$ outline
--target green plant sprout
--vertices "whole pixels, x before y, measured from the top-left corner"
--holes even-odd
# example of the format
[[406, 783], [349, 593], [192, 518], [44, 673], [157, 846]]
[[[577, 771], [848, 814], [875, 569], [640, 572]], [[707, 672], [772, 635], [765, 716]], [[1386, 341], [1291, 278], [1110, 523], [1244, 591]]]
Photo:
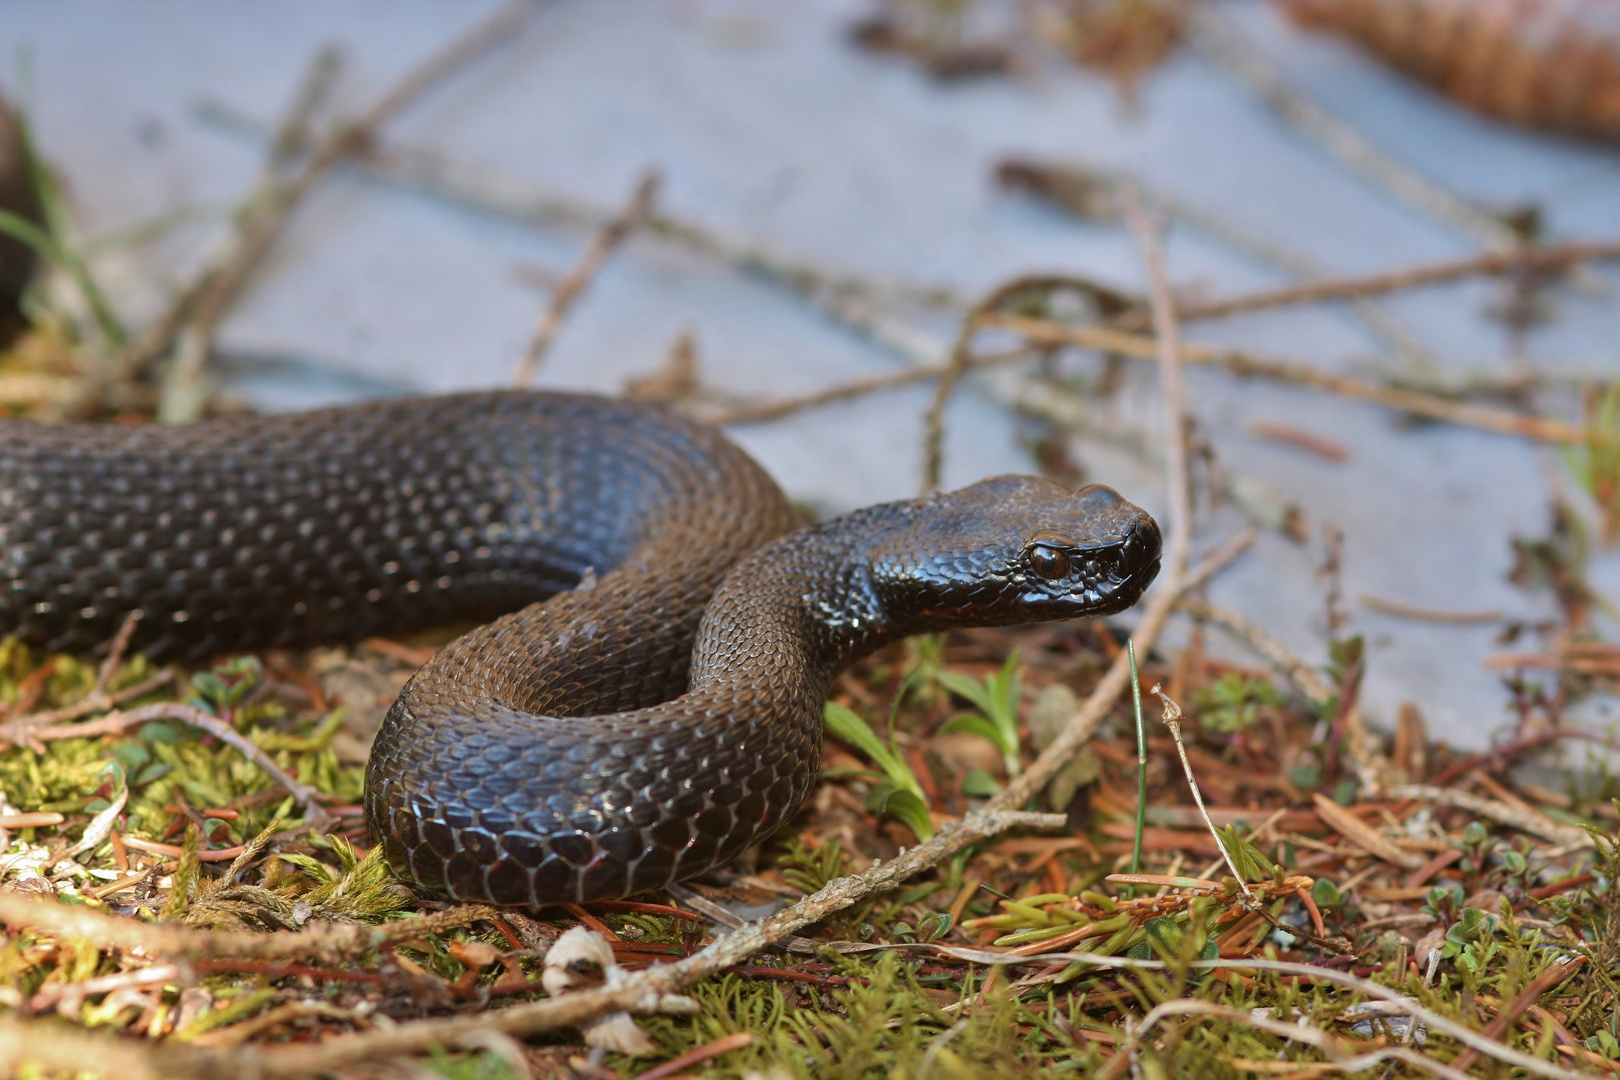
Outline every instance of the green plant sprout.
[[1612, 382], [1589, 404], [1581, 443], [1562, 448], [1566, 466], [1579, 485], [1591, 498], [1601, 516], [1601, 537], [1606, 544], [1620, 539], [1620, 382]]
[[1198, 709], [1199, 725], [1206, 730], [1221, 734], [1235, 734], [1249, 729], [1259, 722], [1261, 707], [1281, 704], [1281, 697], [1270, 681], [1229, 671], [1212, 685], [1193, 694], [1193, 703]]
[[21, 107], [16, 111], [20, 151], [27, 176], [40, 208], [43, 227], [14, 212], [0, 210], [0, 232], [28, 246], [43, 259], [57, 267], [72, 280], [91, 312], [99, 332], [107, 345], [116, 350], [126, 346], [127, 334], [81, 255], [74, 237], [71, 213], [60, 185], [38, 152], [27, 110]]
[[1019, 725], [1019, 705], [1022, 681], [1018, 663], [1018, 652], [1014, 650], [1000, 670], [980, 680], [955, 672], [944, 670], [938, 672], [937, 679], [951, 693], [972, 703], [980, 711], [961, 714], [950, 719], [942, 728], [947, 732], [964, 732], [978, 735], [988, 740], [1000, 751], [1008, 778], [1016, 776], [1021, 772]]
[[925, 794], [909, 765], [894, 747], [892, 737], [887, 740], [880, 738], [864, 719], [846, 706], [830, 701], [824, 706], [824, 723], [834, 736], [865, 754], [881, 770], [887, 781], [875, 789], [867, 804], [878, 812], [891, 814], [903, 821], [922, 841], [932, 836], [933, 830]]

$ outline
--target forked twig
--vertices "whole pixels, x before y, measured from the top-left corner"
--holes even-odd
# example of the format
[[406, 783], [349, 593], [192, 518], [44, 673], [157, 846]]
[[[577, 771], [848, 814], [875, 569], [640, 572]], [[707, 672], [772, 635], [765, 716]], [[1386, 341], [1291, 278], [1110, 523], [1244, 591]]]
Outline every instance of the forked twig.
[[1203, 819], [1224, 861], [1246, 899], [1253, 900], [1253, 894], [1208, 813], [1180, 731], [1180, 724], [1183, 714], [1179, 704], [1162, 692], [1161, 686], [1155, 683], [1150, 692], [1159, 698], [1163, 709], [1161, 720], [1170, 731], [1180, 759], [1188, 785], [1199, 813]]
[[317, 829], [325, 828], [333, 820], [319, 804], [320, 792], [314, 787], [300, 783], [276, 764], [265, 751], [234, 729], [230, 724], [200, 708], [179, 702], [160, 702], [127, 711], [114, 711], [96, 720], [41, 728], [28, 732], [24, 739], [33, 743], [116, 734], [148, 722], [165, 719], [177, 720], [217, 738], [231, 746], [255, 764], [291, 795], [306, 812], [308, 824]]
[[177, 296], [163, 316], [146, 331], [121, 362], [125, 372], [138, 373], [167, 354], [181, 330], [202, 312], [222, 313], [239, 294], [301, 201], [335, 166], [366, 147], [379, 128], [428, 89], [497, 44], [511, 39], [515, 31], [539, 9], [542, 0], [512, 0], [409, 71], [394, 87], [358, 118], [339, 126], [310, 151], [300, 168], [264, 187], [257, 210], [238, 225], [233, 241]]
[[[331, 45], [320, 50], [299, 82], [291, 104], [276, 131], [259, 178], [233, 214], [228, 233], [221, 244], [214, 265], [223, 266], [240, 257], [242, 281], [258, 258], [248, 247], [257, 242], [258, 219], [275, 200], [277, 190], [284, 181], [286, 168], [309, 138], [310, 124], [330, 91], [341, 66], [341, 54]], [[166, 374], [159, 402], [159, 417], [173, 423], [197, 418], [206, 404], [208, 393], [202, 381], [219, 325], [239, 290], [239, 281], [227, 282], [222, 270], [216, 285], [201, 288], [192, 298], [183, 293], [171, 312], [187, 308], [185, 319], [173, 332], [179, 346]]]

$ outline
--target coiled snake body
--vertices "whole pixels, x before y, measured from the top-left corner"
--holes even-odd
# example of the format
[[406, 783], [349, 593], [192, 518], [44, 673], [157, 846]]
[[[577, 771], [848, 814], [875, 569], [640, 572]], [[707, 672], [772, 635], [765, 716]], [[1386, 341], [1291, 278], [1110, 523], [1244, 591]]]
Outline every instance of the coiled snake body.
[[928, 499], [880, 505], [797, 531], [785, 497], [760, 467], [716, 432], [644, 404], [565, 394], [500, 392], [388, 401], [341, 409], [194, 424], [190, 427], [0, 424], [0, 630], [51, 648], [84, 648], [108, 639], [129, 611], [141, 611], [138, 643], [149, 651], [201, 658], [218, 651], [346, 639], [469, 618], [493, 620], [441, 649], [410, 681], [385, 719], [368, 764], [365, 804], [369, 829], [398, 873], [454, 898], [520, 904], [591, 900], [655, 888], [726, 862], [777, 828], [801, 805], [819, 766], [822, 703], [831, 677], [852, 660], [904, 635], [960, 625], [997, 625], [1116, 612], [1133, 603], [1158, 568], [1159, 533], [1151, 518], [1104, 487], [1070, 492], [1048, 481], [1008, 476]]

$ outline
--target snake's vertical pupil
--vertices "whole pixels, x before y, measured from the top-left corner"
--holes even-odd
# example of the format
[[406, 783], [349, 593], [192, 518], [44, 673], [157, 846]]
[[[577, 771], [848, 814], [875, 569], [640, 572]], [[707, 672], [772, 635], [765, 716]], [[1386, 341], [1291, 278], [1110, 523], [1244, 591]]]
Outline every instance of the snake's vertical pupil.
[[1030, 549], [1029, 560], [1032, 568], [1036, 574], [1051, 581], [1067, 577], [1070, 571], [1070, 560], [1066, 551], [1043, 544], [1037, 544]]

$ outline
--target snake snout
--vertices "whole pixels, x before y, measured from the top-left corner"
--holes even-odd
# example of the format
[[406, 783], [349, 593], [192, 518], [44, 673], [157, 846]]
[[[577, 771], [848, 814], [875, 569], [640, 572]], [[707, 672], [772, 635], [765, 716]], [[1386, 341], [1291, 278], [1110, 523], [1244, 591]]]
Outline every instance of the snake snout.
[[1144, 512], [1139, 511], [1133, 521], [1124, 529], [1120, 549], [1120, 563], [1123, 574], [1117, 591], [1128, 592], [1131, 603], [1145, 591], [1156, 577], [1161, 565], [1162, 537], [1156, 521]]

